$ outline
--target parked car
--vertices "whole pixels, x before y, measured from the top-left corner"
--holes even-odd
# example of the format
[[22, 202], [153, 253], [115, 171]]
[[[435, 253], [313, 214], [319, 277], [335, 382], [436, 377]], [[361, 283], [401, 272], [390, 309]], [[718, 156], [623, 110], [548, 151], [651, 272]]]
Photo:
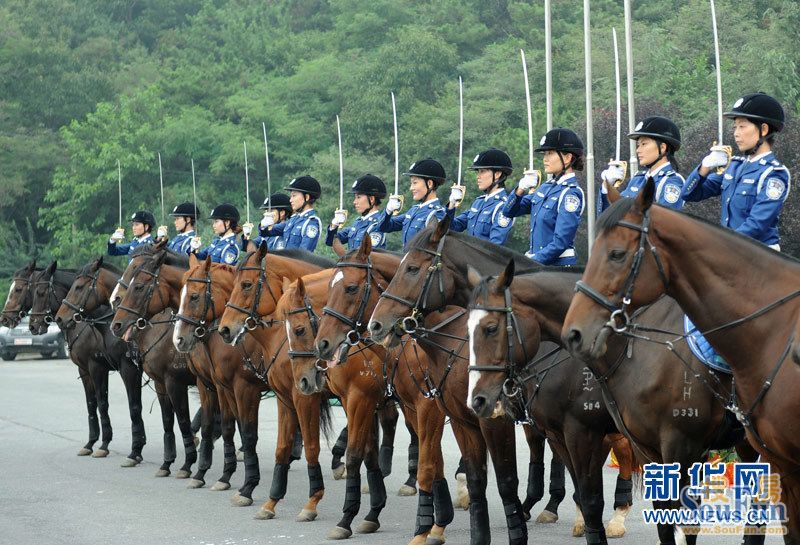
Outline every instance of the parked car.
[[29, 317], [24, 317], [16, 328], [10, 329], [6, 327], [0, 327], [0, 357], [6, 361], [14, 360], [19, 353], [40, 353], [44, 359], [54, 358], [61, 359], [67, 358], [67, 344], [61, 331], [56, 324], [50, 324], [46, 333], [42, 335], [33, 335], [29, 330]]

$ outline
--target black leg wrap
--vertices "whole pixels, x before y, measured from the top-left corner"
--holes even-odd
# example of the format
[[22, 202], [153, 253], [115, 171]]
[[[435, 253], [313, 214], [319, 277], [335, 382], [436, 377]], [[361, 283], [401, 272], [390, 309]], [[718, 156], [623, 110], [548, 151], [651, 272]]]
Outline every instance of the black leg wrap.
[[527, 543], [527, 527], [519, 500], [517, 500], [512, 503], [504, 503], [504, 508], [507, 524], [509, 536], [509, 543], [514, 544], [523, 543]]
[[361, 498], [361, 479], [360, 474], [351, 475], [349, 471], [346, 480], [346, 490], [343, 511], [346, 514], [352, 514], [353, 518], [360, 508]]
[[[372, 471], [368, 469], [367, 474], [367, 480], [370, 492], [370, 511], [375, 513], [377, 520], [377, 515], [385, 507], [387, 498], [383, 474], [380, 469]], [[368, 515], [367, 519], [372, 520]]]
[[170, 432], [165, 432], [163, 439], [164, 450], [163, 454], [164, 458], [164, 461], [174, 462], [177, 456], [176, 451], [176, 444], [175, 437], [174, 433]]
[[462, 456], [459, 460], [459, 463], [455, 473], [456, 476], [460, 473], [466, 473], [465, 462], [464, 464], [464, 459]]
[[470, 504], [469, 508], [470, 518], [470, 545], [483, 545], [491, 543], [489, 520], [487, 501], [485, 497], [480, 499], [470, 498]]
[[408, 453], [408, 470], [409, 476], [413, 476], [416, 481], [417, 474], [419, 454], [419, 445], [415, 443], [409, 444]]
[[539, 502], [544, 496], [544, 463], [529, 463], [528, 481], [525, 501], [523, 503], [523, 510], [528, 513], [535, 504]]
[[418, 506], [416, 520], [416, 525], [414, 535], [418, 535], [426, 533], [430, 531], [434, 522], [434, 499], [433, 494], [420, 489], [418, 497]]
[[202, 422], [202, 410], [198, 409], [191, 421], [191, 430], [193, 434], [197, 434], [200, 431]]
[[605, 531], [602, 527], [598, 529], [590, 528], [587, 526], [585, 529], [585, 536], [587, 545], [607, 545], [607, 541]]
[[[224, 458], [223, 476], [220, 480], [227, 483], [230, 477], [236, 470], [237, 462], [236, 446], [231, 442], [223, 445]], [[245, 467], [246, 473], [248, 468], [248, 461], [246, 458], [245, 463]], [[252, 462], [250, 462], [251, 466], [252, 468]]]
[[444, 527], [450, 524], [454, 517], [454, 512], [452, 500], [446, 479], [433, 480], [432, 486], [433, 490], [433, 498], [435, 509], [435, 521], [438, 526]]
[[551, 461], [549, 491], [550, 498], [544, 510], [557, 514], [558, 507], [565, 497], [566, 493], [565, 486], [565, 466], [561, 461], [554, 457]]
[[621, 507], [633, 506], [633, 497], [632, 493], [633, 485], [632, 479], [624, 479], [618, 476], [617, 479], [615, 493], [614, 509]]
[[379, 452], [379, 466], [384, 477], [385, 477], [391, 474], [392, 466], [393, 451], [394, 449], [392, 445], [381, 445]]
[[289, 464], [278, 463], [274, 465], [273, 478], [270, 490], [270, 498], [274, 500], [279, 500], [284, 498], [287, 489]]
[[345, 454], [348, 438], [348, 431], [346, 426], [340, 433], [331, 451], [333, 456], [331, 469], [336, 469], [341, 463], [341, 459]]
[[324, 485], [321, 467], [318, 463], [313, 465], [308, 465], [309, 491], [309, 497], [313, 496], [317, 492], [324, 489]]

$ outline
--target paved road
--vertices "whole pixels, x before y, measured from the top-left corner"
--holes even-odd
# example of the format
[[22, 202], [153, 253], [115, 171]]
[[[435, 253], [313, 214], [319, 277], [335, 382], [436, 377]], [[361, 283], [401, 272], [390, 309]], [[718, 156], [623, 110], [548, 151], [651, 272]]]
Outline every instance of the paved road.
[[[304, 465], [295, 464], [290, 472], [288, 497], [279, 505], [278, 518], [270, 521], [253, 520], [258, 505], [266, 499], [271, 477], [276, 420], [275, 399], [261, 403], [259, 442], [262, 482], [254, 494], [255, 506], [247, 508], [232, 507], [228, 499], [234, 491], [186, 490], [186, 482], [172, 478], [157, 479], [153, 476], [160, 463], [162, 431], [155, 393], [148, 387], [143, 394], [148, 442], [144, 452], [145, 461], [137, 468], [124, 469], [119, 466], [129, 447], [130, 427], [122, 382], [116, 375], [110, 378], [111, 417], [114, 430], [111, 455], [106, 460], [75, 456], [87, 437], [84, 397], [75, 366], [68, 360], [52, 361], [21, 359], [0, 365], [0, 543], [40, 544], [111, 543], [118, 545], [148, 543], [214, 545], [312, 544], [325, 542], [326, 532], [339, 520], [344, 492], [344, 481], [334, 481], [330, 475], [330, 451], [325, 448], [321, 457], [327, 493], [319, 508], [319, 518], [310, 524], [292, 521], [307, 497], [308, 483]], [[403, 480], [408, 440], [404, 425], [398, 426], [393, 473], [387, 478], [388, 504], [381, 517], [382, 528], [375, 535], [354, 535], [350, 543], [405, 544], [412, 536], [417, 498], [394, 496]], [[586, 541], [570, 537], [574, 506], [569, 499], [561, 505], [561, 521], [550, 525], [529, 523], [530, 543], [564, 543], [582, 545]], [[645, 503], [638, 499], [628, 519], [628, 534], [615, 543], [656, 543], [654, 529], [643, 524], [640, 512]], [[489, 501], [494, 543], [507, 542], [502, 507], [490, 473]], [[448, 543], [468, 543], [468, 513], [459, 510], [447, 533]], [[453, 436], [446, 431], [443, 445], [448, 476], [453, 474], [459, 455]], [[616, 472], [605, 468], [606, 521], [610, 514]], [[518, 432], [518, 461], [526, 480], [527, 458], [522, 433]], [[208, 472], [212, 482], [221, 472], [221, 445], [216, 445], [214, 467]], [[737, 538], [704, 537], [702, 543], [739, 543]], [[341, 408], [334, 408], [336, 430], [346, 423]], [[242, 467], [231, 480], [235, 488], [241, 485]], [[196, 393], [191, 394], [192, 410], [198, 406]], [[362, 518], [369, 502], [364, 496]], [[768, 537], [768, 545], [783, 541]], [[573, 491], [568, 483], [568, 499]], [[519, 493], [524, 497], [524, 482]]]

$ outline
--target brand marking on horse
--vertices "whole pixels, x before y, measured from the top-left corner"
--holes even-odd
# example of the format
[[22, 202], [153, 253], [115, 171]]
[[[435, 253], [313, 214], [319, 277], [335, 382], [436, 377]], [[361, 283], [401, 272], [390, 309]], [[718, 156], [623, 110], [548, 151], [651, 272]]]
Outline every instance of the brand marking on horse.
[[588, 367], [583, 367], [582, 372], [584, 377], [583, 384], [583, 391], [593, 391], [593, 386], [590, 385], [590, 381], [591, 381], [593, 377], [593, 373], [589, 369]]

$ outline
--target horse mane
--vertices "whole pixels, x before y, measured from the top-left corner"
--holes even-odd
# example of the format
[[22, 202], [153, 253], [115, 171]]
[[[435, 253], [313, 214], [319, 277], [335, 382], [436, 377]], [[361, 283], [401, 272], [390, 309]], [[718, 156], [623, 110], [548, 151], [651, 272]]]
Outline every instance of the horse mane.
[[187, 254], [175, 252], [168, 248], [164, 247], [156, 251], [154, 244], [144, 244], [135, 248], [131, 256], [132, 258], [138, 256], [154, 257], [159, 252], [166, 252], [166, 257], [163, 264], [181, 268], [188, 268], [189, 262], [189, 258]]
[[[108, 271], [118, 276], [122, 276], [123, 271], [111, 263], [109, 263], [104, 260], [101, 264], [100, 268]], [[87, 274], [94, 262], [94, 261], [85, 265], [79, 269], [78, 274], [83, 275]]]
[[[396, 257], [401, 258], [404, 256], [404, 253], [390, 250], [386, 249], [381, 249], [373, 248], [370, 253], [377, 254], [382, 254]], [[351, 258], [358, 253], [359, 248], [346, 252], [342, 259], [347, 258]]]
[[[335, 262], [328, 258], [323, 257], [303, 249], [293, 249], [283, 249], [270, 252], [273, 255], [299, 260], [323, 268], [330, 268], [335, 267]], [[244, 257], [236, 266], [236, 271], [240, 271], [242, 267], [256, 251], [250, 251], [245, 253]]]
[[[584, 273], [584, 267], [574, 266], [550, 266], [540, 265], [533, 270], [522, 273], [515, 274], [514, 278], [529, 277], [544, 273], [567, 273], [581, 275]], [[483, 276], [474, 289], [471, 300], [473, 301], [480, 297], [487, 297], [489, 289], [490, 282], [496, 279], [497, 275]]]
[[[511, 260], [515, 261], [517, 268], [517, 275], [541, 269], [542, 265], [535, 262], [522, 253], [503, 246], [499, 246], [489, 241], [450, 230], [445, 236], [458, 240], [472, 250], [499, 264], [506, 263]], [[415, 236], [410, 243], [409, 249], [418, 249], [430, 244], [430, 238], [437, 228], [436, 224], [431, 224]]]
[[597, 232], [600, 233], [618, 224], [630, 210], [635, 202], [634, 198], [624, 197], [626, 198], [621, 198], [615, 202], [601, 214], [596, 223]]

